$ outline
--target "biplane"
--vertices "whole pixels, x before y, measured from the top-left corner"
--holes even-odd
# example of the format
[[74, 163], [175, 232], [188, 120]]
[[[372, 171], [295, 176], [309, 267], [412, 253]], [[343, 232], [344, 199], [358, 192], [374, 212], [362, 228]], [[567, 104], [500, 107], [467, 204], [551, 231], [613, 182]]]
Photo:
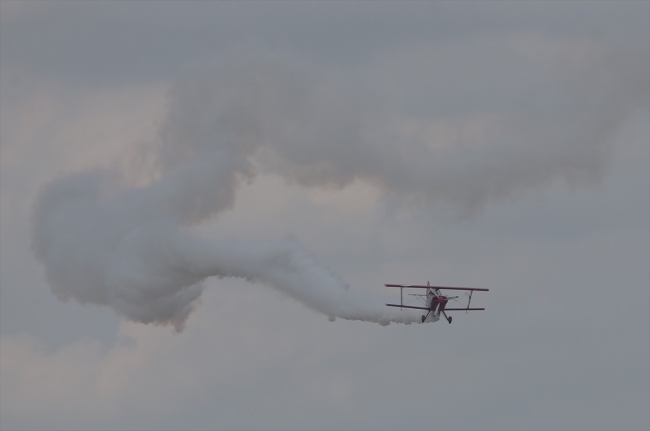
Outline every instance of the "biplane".
[[[473, 311], [484, 310], [484, 308], [470, 308], [473, 291], [489, 291], [489, 289], [477, 288], [455, 287], [431, 286], [428, 282], [427, 285], [413, 285], [385, 284], [386, 287], [400, 287], [400, 304], [386, 304], [386, 306], [413, 309], [418, 309], [427, 311], [426, 315], [421, 315], [422, 323], [427, 322], [435, 322], [439, 320], [441, 313], [450, 324], [452, 321], [452, 316], [447, 316], [446, 311]], [[464, 308], [446, 308], [448, 301], [458, 299], [460, 296], [449, 296], [441, 294], [443, 290], [469, 291], [467, 306]], [[403, 301], [403, 289], [427, 289], [425, 294], [408, 294], [408, 295], [417, 297], [422, 301], [424, 306], [405, 305]]]

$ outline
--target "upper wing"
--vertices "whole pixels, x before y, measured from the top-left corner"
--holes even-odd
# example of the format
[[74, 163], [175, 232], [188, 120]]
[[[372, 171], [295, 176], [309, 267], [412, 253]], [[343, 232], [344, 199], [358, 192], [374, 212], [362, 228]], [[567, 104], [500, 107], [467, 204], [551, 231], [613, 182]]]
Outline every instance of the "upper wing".
[[414, 288], [428, 288], [444, 290], [455, 290], [478, 291], [489, 291], [489, 289], [479, 288], [457, 287], [430, 286], [424, 285], [411, 285], [389, 284], [385, 284], [386, 287]]

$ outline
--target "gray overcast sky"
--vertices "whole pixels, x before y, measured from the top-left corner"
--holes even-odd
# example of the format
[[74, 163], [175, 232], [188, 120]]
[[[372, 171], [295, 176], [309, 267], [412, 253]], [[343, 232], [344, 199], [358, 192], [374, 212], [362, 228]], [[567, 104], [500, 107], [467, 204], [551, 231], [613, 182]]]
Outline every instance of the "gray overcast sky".
[[[649, 429], [650, 417], [650, 2], [17, 2], [2, 0], [0, 10], [0, 428], [12, 429]], [[211, 208], [205, 187], [188, 188], [190, 226], [183, 230], [202, 240], [273, 241], [290, 236], [357, 292], [390, 295], [383, 283], [425, 283], [485, 287], [491, 290], [472, 299], [487, 311], [455, 315], [454, 323], [379, 326], [374, 323], [327, 318], [263, 284], [236, 278], [207, 278], [181, 333], [166, 325], [144, 324], [112, 300], [83, 301], [104, 281], [65, 285], [50, 274], [76, 281], [75, 244], [94, 246], [103, 236], [104, 224], [70, 213], [71, 225], [87, 223], [94, 229], [68, 243], [74, 247], [36, 258], [42, 239], [36, 232], [49, 207], [36, 206], [42, 189], [79, 180], [78, 173], [107, 172], [120, 179], [119, 190], [128, 192], [164, 182], [175, 165], [197, 162], [216, 148], [227, 153], [234, 179]], [[131, 212], [99, 212], [108, 233]]]

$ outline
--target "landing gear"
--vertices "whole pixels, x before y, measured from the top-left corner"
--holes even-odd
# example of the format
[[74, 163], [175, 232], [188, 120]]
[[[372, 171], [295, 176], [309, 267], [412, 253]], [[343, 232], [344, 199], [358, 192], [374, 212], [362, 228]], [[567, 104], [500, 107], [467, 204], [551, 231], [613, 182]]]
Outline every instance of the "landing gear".
[[449, 316], [448, 319], [448, 323], [451, 324], [452, 322], [452, 316]]
[[422, 323], [424, 323], [424, 322], [426, 318], [426, 316], [424, 315], [422, 315], [421, 318]]

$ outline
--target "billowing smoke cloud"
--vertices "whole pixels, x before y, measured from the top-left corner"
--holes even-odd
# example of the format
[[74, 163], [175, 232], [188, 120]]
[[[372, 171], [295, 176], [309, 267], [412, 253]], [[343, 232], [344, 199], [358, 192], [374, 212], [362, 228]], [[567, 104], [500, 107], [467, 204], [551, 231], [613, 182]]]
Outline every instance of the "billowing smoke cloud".
[[[269, 285], [327, 316], [382, 323], [418, 321], [419, 314], [384, 307], [385, 298], [352, 292], [340, 278], [324, 268], [298, 243], [288, 239], [264, 243], [206, 241], [193, 236], [186, 230], [234, 206], [238, 185], [252, 180], [259, 171], [276, 173], [305, 186], [344, 187], [356, 179], [374, 184], [387, 193], [413, 200], [444, 200], [464, 212], [473, 212], [487, 202], [505, 198], [558, 178], [597, 177], [607, 159], [606, 139], [627, 113], [625, 102], [617, 103], [613, 110], [587, 109], [581, 123], [575, 128], [560, 117], [533, 110], [534, 116], [558, 123], [551, 133], [544, 130], [545, 122], [499, 112], [423, 125], [410, 123], [378, 92], [333, 73], [318, 73], [279, 62], [261, 62], [196, 74], [181, 79], [171, 91], [170, 110], [159, 131], [157, 177], [146, 187], [123, 186], [119, 172], [95, 171], [62, 178], [48, 185], [35, 204], [33, 246], [36, 257], [44, 263], [48, 282], [58, 298], [109, 306], [121, 315], [139, 322], [171, 323], [180, 329], [202, 295], [202, 281], [208, 277], [240, 277]], [[533, 145], [521, 142], [530, 136]], [[475, 136], [464, 143], [457, 140]]]
[[[343, 281], [317, 263], [314, 258], [295, 241], [287, 239], [263, 243], [222, 241], [212, 242], [195, 238], [178, 228], [197, 208], [190, 202], [173, 202], [183, 198], [183, 182], [219, 181], [210, 174], [219, 168], [221, 160], [193, 177], [168, 175], [159, 183], [147, 189], [125, 191], [103, 202], [101, 196], [101, 188], [107, 180], [98, 173], [66, 178], [50, 185], [40, 200], [37, 210], [35, 249], [38, 258], [46, 262], [47, 277], [55, 294], [65, 300], [73, 297], [80, 302], [110, 305], [118, 313], [136, 321], [147, 322], [172, 323], [180, 330], [202, 291], [201, 281], [210, 276], [244, 278], [252, 282], [262, 282], [331, 317], [370, 321], [386, 324], [392, 321], [410, 323], [415, 319], [412, 313], [400, 313], [385, 307], [381, 297], [351, 292]], [[200, 169], [200, 163], [192, 162], [191, 167]]]

